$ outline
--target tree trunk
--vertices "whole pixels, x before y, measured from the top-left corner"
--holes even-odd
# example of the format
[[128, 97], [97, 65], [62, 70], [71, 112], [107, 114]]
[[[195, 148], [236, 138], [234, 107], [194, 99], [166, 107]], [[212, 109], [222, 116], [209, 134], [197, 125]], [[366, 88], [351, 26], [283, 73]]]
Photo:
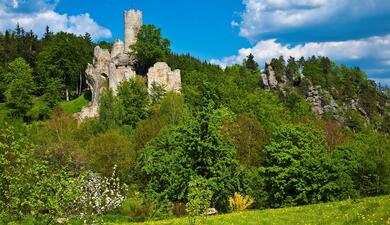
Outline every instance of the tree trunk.
[[69, 90], [70, 89], [66, 88], [66, 101], [67, 101], [71, 100], [69, 98]]
[[79, 82], [79, 90], [78, 88], [79, 92], [78, 90], [78, 96], [80, 96], [82, 91], [82, 80], [83, 82], [82, 78], [82, 74], [80, 71], [80, 75], [79, 79], [80, 77]]

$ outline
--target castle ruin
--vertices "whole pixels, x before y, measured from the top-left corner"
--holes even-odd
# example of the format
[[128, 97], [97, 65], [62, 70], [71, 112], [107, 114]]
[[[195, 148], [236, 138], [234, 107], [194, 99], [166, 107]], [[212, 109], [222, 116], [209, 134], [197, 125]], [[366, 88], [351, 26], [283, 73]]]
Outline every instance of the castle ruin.
[[[130, 46], [136, 43], [138, 34], [142, 27], [142, 11], [136, 10], [124, 11], [124, 43], [118, 37], [112, 47], [111, 52], [109, 50], [100, 48], [100, 46], [95, 46], [94, 53], [93, 63], [88, 65], [86, 71], [86, 76], [87, 84], [92, 93], [92, 100], [89, 106], [82, 109], [82, 111], [77, 115], [78, 119], [82, 121], [88, 118], [98, 117], [98, 113], [100, 96], [104, 90], [108, 88], [112, 90], [115, 95], [118, 87], [123, 81], [127, 81], [137, 76], [134, 66], [136, 59], [131, 56], [131, 51]], [[171, 91], [180, 92], [181, 88], [181, 77], [180, 70], [172, 71], [170, 67], [164, 62], [158, 62], [147, 72], [147, 86], [150, 94], [153, 83], [159, 85], [167, 91]]]

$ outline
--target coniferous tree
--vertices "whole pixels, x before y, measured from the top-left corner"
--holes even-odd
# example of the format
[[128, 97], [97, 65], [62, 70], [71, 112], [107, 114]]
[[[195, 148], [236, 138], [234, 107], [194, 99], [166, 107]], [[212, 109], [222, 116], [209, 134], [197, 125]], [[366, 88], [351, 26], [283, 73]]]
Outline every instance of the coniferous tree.
[[243, 64], [244, 68], [245, 67], [254, 73], [258, 71], [259, 71], [259, 67], [258, 63], [254, 60], [254, 57], [252, 53], [248, 55], [246, 59], [244, 59]]
[[48, 41], [53, 35], [53, 33], [50, 29], [49, 26], [46, 26], [45, 30], [45, 34], [43, 35], [43, 39], [44, 41]]
[[60, 32], [53, 36], [48, 42], [46, 47], [42, 50], [38, 56], [37, 66], [38, 80], [40, 87], [40, 92], [44, 94], [44, 87], [50, 78], [55, 78], [61, 80], [63, 89], [62, 93], [65, 93], [64, 100], [69, 100], [74, 97], [77, 97], [80, 93], [80, 74], [84, 73], [87, 64], [92, 60], [93, 48], [92, 43], [83, 37], [79, 37], [68, 33]]

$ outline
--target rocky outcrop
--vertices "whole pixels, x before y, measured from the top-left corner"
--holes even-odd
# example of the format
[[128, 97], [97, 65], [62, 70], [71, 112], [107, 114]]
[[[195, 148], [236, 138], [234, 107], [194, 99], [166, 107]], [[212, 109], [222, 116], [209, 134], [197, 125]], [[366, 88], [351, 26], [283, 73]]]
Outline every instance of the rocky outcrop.
[[98, 116], [99, 114], [99, 108], [100, 107], [91, 105], [91, 106], [83, 108], [80, 112], [76, 114], [76, 118], [81, 122], [86, 120], [90, 118], [94, 118]]
[[[107, 81], [109, 74], [109, 65], [111, 57], [109, 51], [105, 49], [101, 49], [98, 45], [94, 50], [94, 55], [93, 64], [88, 64], [86, 71], [86, 81], [88, 86], [92, 93], [92, 98], [91, 107], [97, 107], [99, 103], [99, 97], [103, 89], [104, 85]], [[90, 111], [89, 109], [85, 111]]]
[[265, 74], [264, 72], [261, 76], [262, 80], [262, 86], [266, 89], [276, 90], [278, 86], [278, 82], [276, 78], [275, 71], [274, 71], [272, 66], [271, 63], [266, 62], [265, 67]]
[[[365, 120], [368, 125], [370, 122], [370, 115], [359, 101], [358, 95], [352, 98], [345, 99], [336, 87], [337, 85], [326, 88], [322, 88], [320, 85], [314, 86], [311, 80], [312, 76], [305, 77], [299, 69], [289, 73], [286, 67], [281, 71], [274, 69], [271, 63], [267, 62], [266, 61], [264, 70], [260, 77], [261, 86], [266, 90], [271, 90], [277, 92], [282, 96], [286, 96], [289, 91], [299, 90], [303, 95], [305, 99], [310, 105], [313, 113], [319, 116], [326, 116], [327, 118], [331, 117], [338, 122], [343, 123], [347, 121], [351, 118], [350, 112], [353, 111], [358, 112]], [[385, 110], [379, 103], [376, 103], [376, 108], [379, 113], [383, 114]]]
[[338, 111], [339, 106], [338, 106], [336, 102], [333, 98], [327, 91], [323, 91], [320, 86], [315, 87], [311, 86], [310, 86], [308, 92], [306, 96], [306, 101], [311, 104], [311, 108], [313, 113], [320, 116], [326, 114], [330, 114], [337, 121], [341, 122], [341, 118]]
[[125, 27], [125, 42], [122, 42], [118, 37], [114, 43], [110, 54], [109, 50], [103, 49], [98, 46], [94, 48], [94, 55], [93, 64], [88, 64], [86, 71], [87, 84], [92, 93], [92, 100], [89, 106], [83, 109], [77, 116], [78, 119], [82, 121], [88, 118], [95, 117], [98, 115], [98, 111], [100, 96], [103, 91], [108, 88], [112, 90], [115, 95], [119, 85], [123, 82], [135, 77], [136, 73], [132, 65], [132, 61], [129, 57], [129, 46], [135, 43], [137, 35], [142, 26], [142, 12], [140, 11], [131, 10], [124, 13]]
[[262, 73], [261, 76], [261, 85], [264, 89], [269, 90], [270, 88], [268, 80], [268, 76], [264, 73]]
[[264, 89], [269, 90], [279, 90], [285, 97], [286, 93], [286, 90], [288, 82], [288, 78], [286, 73], [285, 72], [281, 75], [279, 80], [278, 80], [275, 72], [270, 62], [266, 62], [265, 64], [265, 68], [264, 73], [261, 74], [261, 84]]
[[[114, 95], [116, 94], [118, 88], [122, 82], [127, 81], [137, 76], [133, 65], [135, 61], [134, 58], [129, 56], [130, 51], [129, 46], [135, 43], [137, 35], [142, 26], [142, 12], [139, 11], [132, 10], [125, 12], [125, 42], [123, 42], [118, 38], [113, 45], [111, 52], [98, 46], [94, 48], [94, 54], [93, 63], [88, 65], [86, 71], [86, 76], [87, 84], [92, 93], [92, 100], [89, 106], [85, 108], [75, 116], [82, 122], [86, 119], [98, 116], [98, 111], [100, 100], [100, 96], [104, 90], [109, 89], [113, 91]], [[181, 79], [180, 70], [172, 70], [166, 63], [158, 62], [150, 69], [147, 75], [148, 85], [149, 93], [154, 82], [169, 91], [181, 92]]]
[[367, 121], [369, 120], [368, 115], [368, 113], [361, 107], [360, 107], [359, 103], [355, 99], [351, 99], [349, 105], [343, 106], [346, 108], [348, 108], [348, 106], [353, 110], [357, 111], [361, 113], [361, 115], [363, 115]]
[[312, 111], [317, 115], [321, 115], [324, 114], [324, 111], [322, 107], [322, 101], [321, 96], [320, 96], [318, 91], [313, 87], [310, 87], [308, 92], [307, 94], [306, 101], [311, 104]]
[[[118, 52], [120, 49], [120, 45], [117, 40], [115, 47], [115, 43], [111, 53], [105, 49], [101, 49], [98, 45], [94, 50], [94, 55], [93, 64], [88, 64], [86, 71], [86, 76], [87, 84], [92, 94], [92, 100], [90, 106], [85, 108], [77, 115], [78, 119], [83, 120], [93, 117], [97, 117], [97, 109], [99, 105], [100, 95], [105, 89], [110, 88], [115, 94], [118, 87], [123, 81], [128, 80], [136, 76], [135, 72], [129, 63], [127, 55], [123, 53]], [[126, 58], [119, 61], [118, 62], [118, 58]]]
[[152, 89], [153, 84], [156, 84], [161, 86], [167, 91], [169, 91], [180, 92], [181, 88], [181, 77], [180, 70], [176, 70], [172, 71], [170, 67], [164, 62], [159, 62], [154, 65], [154, 66], [150, 68], [147, 75], [148, 81], [148, 89], [150, 94]]

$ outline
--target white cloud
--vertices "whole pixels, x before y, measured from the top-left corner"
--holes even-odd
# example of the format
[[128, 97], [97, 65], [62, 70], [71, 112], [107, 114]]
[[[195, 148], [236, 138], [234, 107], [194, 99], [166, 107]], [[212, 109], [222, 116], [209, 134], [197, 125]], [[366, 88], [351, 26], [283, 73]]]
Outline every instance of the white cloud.
[[237, 21], [233, 21], [232, 20], [231, 25], [234, 29], [234, 27], [239, 27], [240, 25]]
[[[73, 33], [79, 35], [83, 35], [87, 32], [90, 33], [93, 39], [109, 38], [113, 35], [110, 30], [101, 26], [94, 21], [88, 13], [73, 16], [69, 16], [66, 14], [60, 14], [54, 11], [54, 6], [59, 2], [56, 0], [51, 0], [23, 1], [23, 5], [20, 1], [15, 0], [12, 6], [5, 4], [4, 0], [0, 0], [0, 30], [10, 29], [14, 29], [17, 23], [26, 30], [32, 30], [39, 35], [43, 34], [46, 26], [49, 26], [52, 31], [56, 32], [63, 31]], [[23, 10], [22, 7], [26, 7]]]
[[246, 10], [241, 15], [242, 19], [240, 26], [240, 35], [249, 39], [252, 39], [260, 35], [270, 33], [307, 26], [320, 24], [331, 21], [337, 22], [342, 21], [351, 20], [380, 12], [390, 8], [390, 1], [386, 0], [242, 0]]
[[11, 2], [13, 8], [17, 8], [19, 5], [18, 1], [16, 0], [12, 0], [12, 4]]
[[376, 82], [378, 84], [390, 86], [390, 78], [370, 78], [370, 80], [372, 80]]
[[217, 64], [223, 67], [234, 64], [241, 64], [245, 57], [252, 53], [257, 61], [262, 64], [266, 61], [276, 57], [283, 56], [287, 58], [291, 56], [296, 58], [307, 57], [314, 55], [319, 56], [325, 56], [329, 57], [333, 60], [340, 61], [344, 61], [368, 59], [380, 62], [390, 61], [390, 35], [385, 36], [376, 36], [368, 38], [356, 40], [351, 40], [335, 42], [311, 42], [300, 45], [293, 46], [289, 45], [284, 45], [276, 41], [276, 39], [271, 39], [258, 42], [253, 48], [244, 48], [240, 49], [237, 55], [223, 58], [219, 60], [215, 59], [211, 60], [211, 63]]
[[79, 34], [85, 34], [85, 31], [86, 32], [90, 33], [92, 37], [96, 38], [94, 39], [101, 38], [110, 38], [112, 35], [111, 31], [105, 28], [100, 26], [92, 19], [88, 13], [79, 15], [75, 16], [72, 16], [68, 17], [68, 26], [67, 31], [72, 33]]

